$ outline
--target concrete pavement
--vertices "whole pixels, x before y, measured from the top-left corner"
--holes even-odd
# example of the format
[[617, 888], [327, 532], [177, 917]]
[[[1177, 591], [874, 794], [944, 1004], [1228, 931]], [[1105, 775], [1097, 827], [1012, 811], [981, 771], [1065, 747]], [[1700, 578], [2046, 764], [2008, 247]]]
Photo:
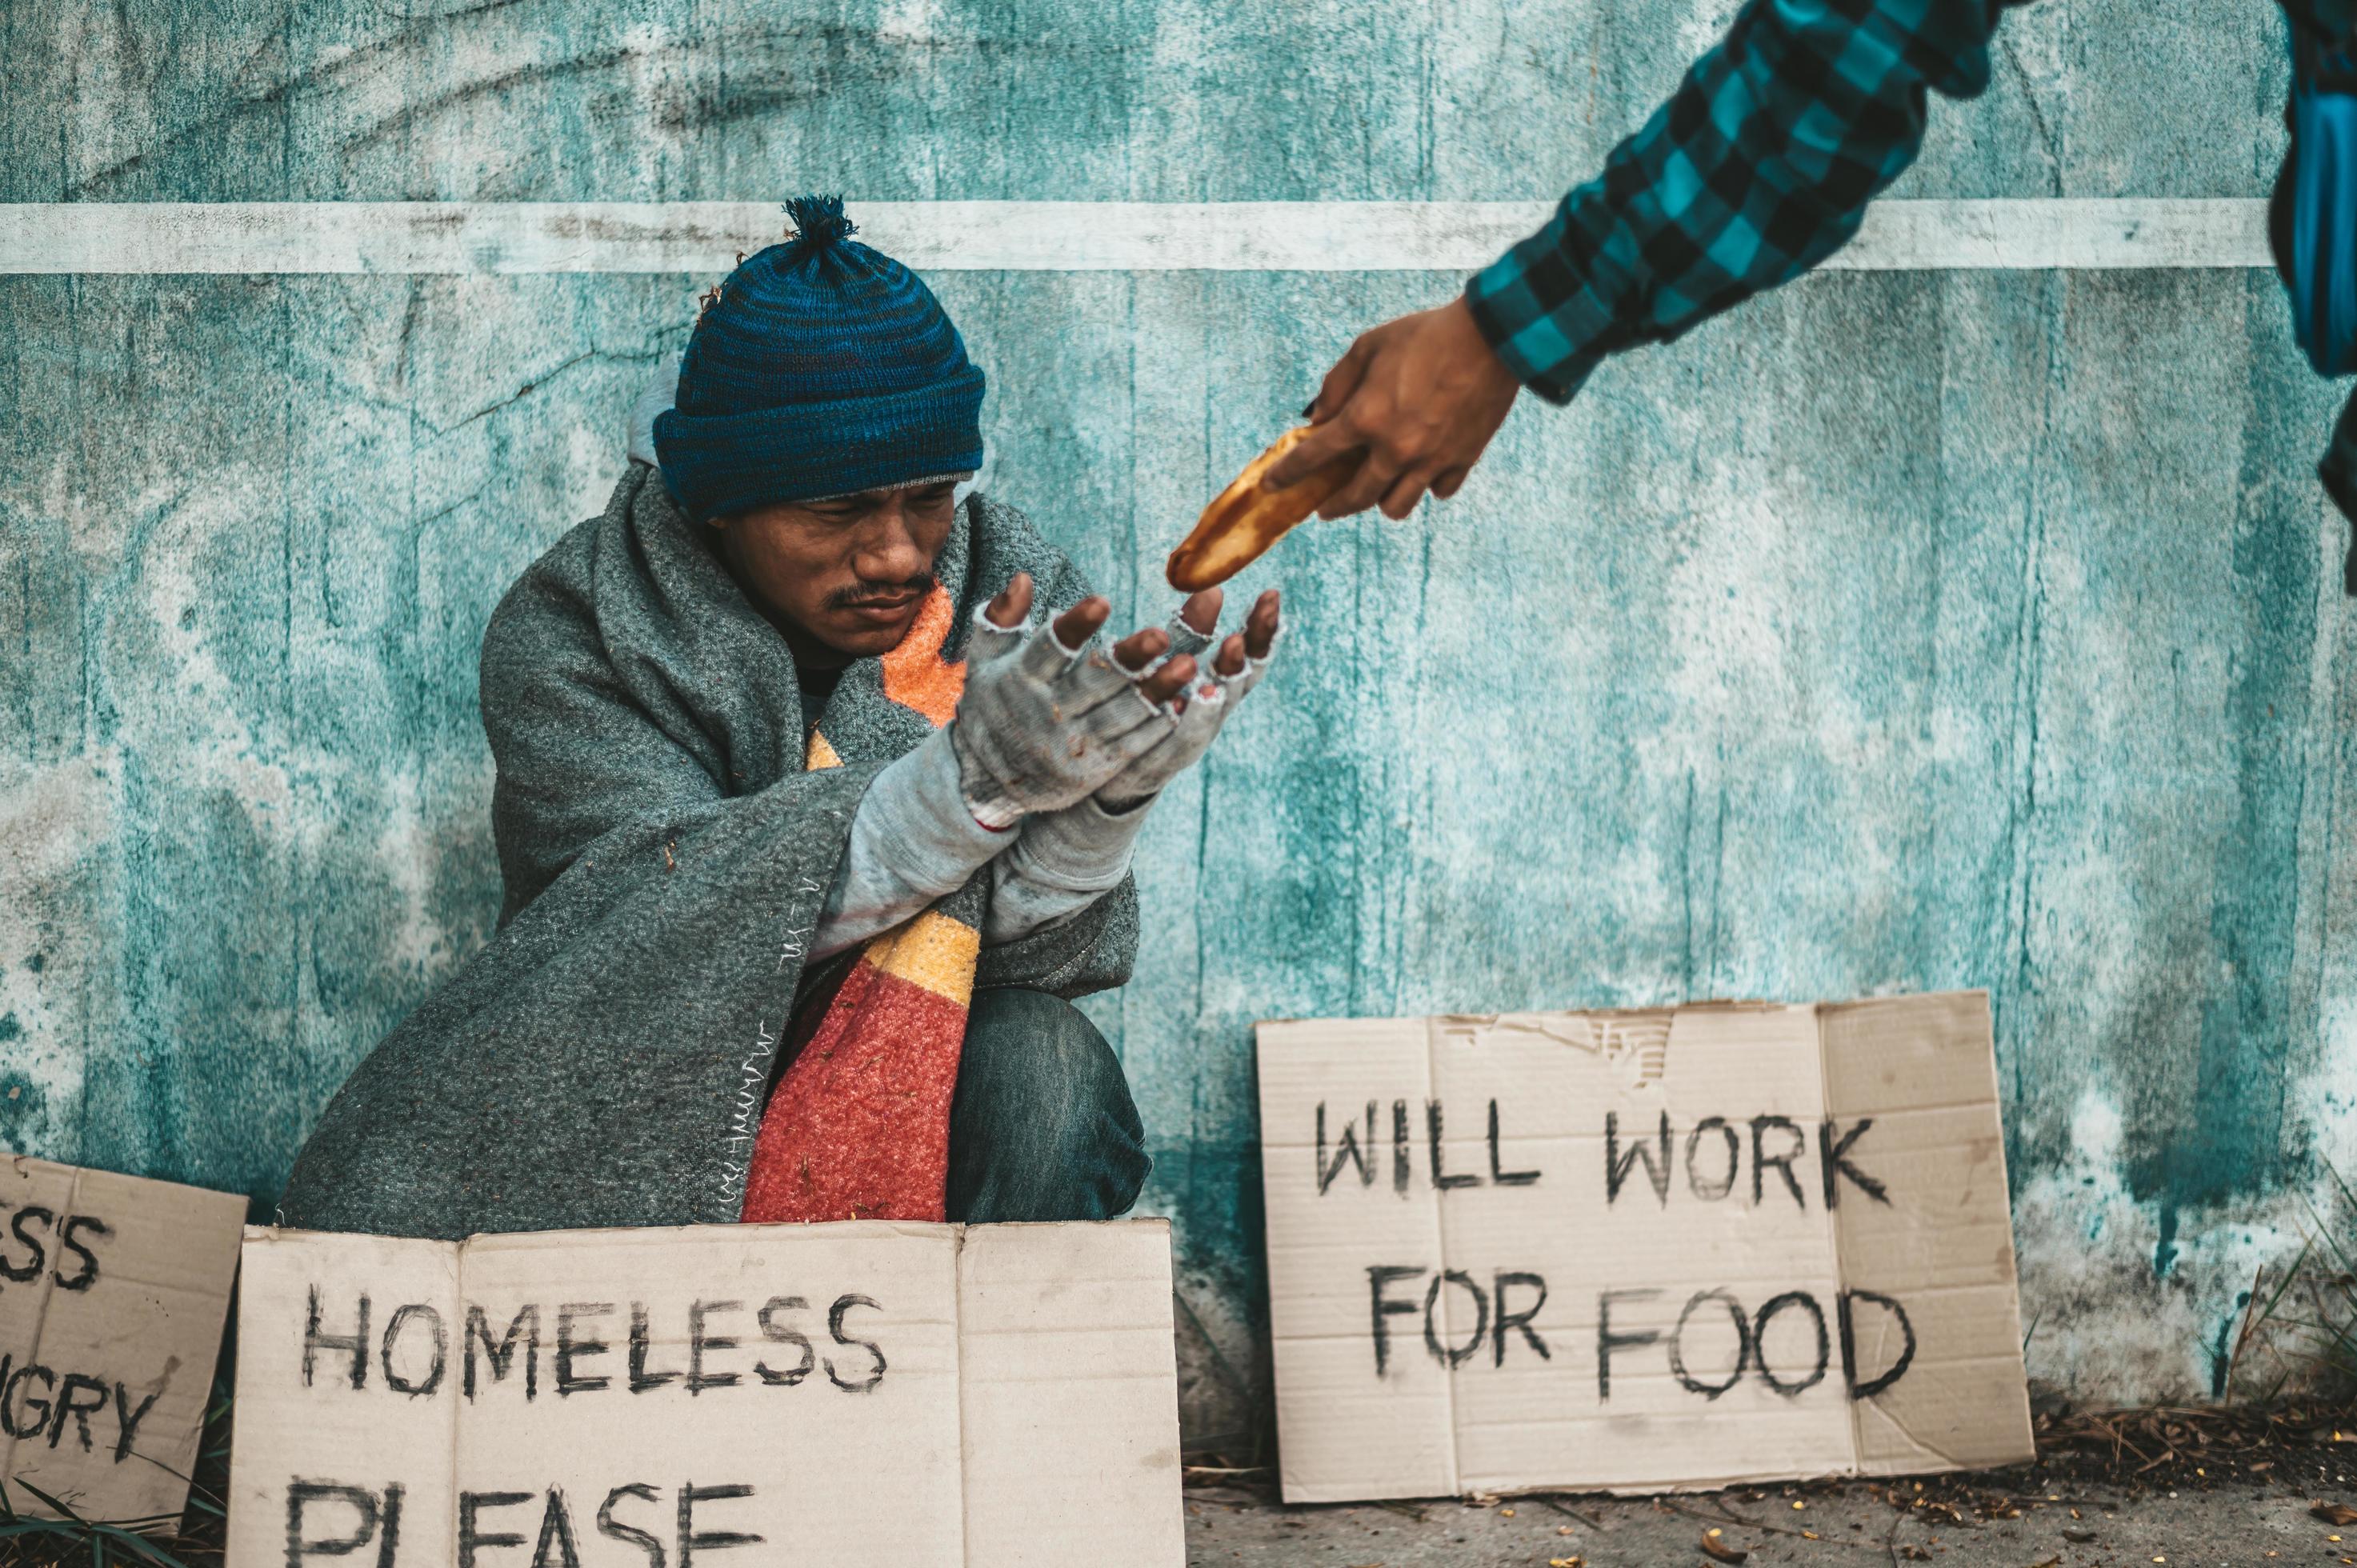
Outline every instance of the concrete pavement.
[[1287, 1508], [1242, 1488], [1192, 1488], [1187, 1503], [1190, 1568], [1709, 1568], [1704, 1540], [1759, 1568], [1793, 1564], [1857, 1568], [1928, 1562], [1960, 1568], [2120, 1568], [2164, 1563], [2179, 1568], [2266, 1568], [2271, 1563], [2357, 1563], [2357, 1527], [2333, 1527], [2310, 1514], [2314, 1502], [2351, 1499], [2329, 1449], [2322, 1459], [2284, 1457], [2253, 1472], [2241, 1461], [2188, 1470], [2158, 1484], [2101, 1482], [2053, 1468], [1915, 1481], [1826, 1483], [1644, 1499], [1572, 1497]]

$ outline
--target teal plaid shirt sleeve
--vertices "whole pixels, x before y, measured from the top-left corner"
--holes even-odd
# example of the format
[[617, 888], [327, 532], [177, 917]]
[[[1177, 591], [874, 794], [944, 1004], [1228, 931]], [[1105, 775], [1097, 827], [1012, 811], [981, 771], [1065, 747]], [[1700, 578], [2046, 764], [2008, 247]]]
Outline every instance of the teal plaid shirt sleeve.
[[1606, 355], [1640, 344], [1668, 341], [1714, 314], [1808, 271], [1855, 234], [1868, 202], [1910, 164], [1921, 145], [1928, 89], [1963, 99], [1987, 86], [1990, 40], [2007, 0], [1749, 0], [1722, 41], [1692, 66], [1674, 96], [1609, 156], [1602, 175], [1568, 194], [1546, 226], [1473, 278], [1466, 296], [1489, 341], [1524, 383], [1553, 402], [1567, 402]]
[[2282, 0], [2283, 7], [2296, 27], [2311, 31], [2322, 38], [2344, 46], [2357, 34], [2357, 0]]

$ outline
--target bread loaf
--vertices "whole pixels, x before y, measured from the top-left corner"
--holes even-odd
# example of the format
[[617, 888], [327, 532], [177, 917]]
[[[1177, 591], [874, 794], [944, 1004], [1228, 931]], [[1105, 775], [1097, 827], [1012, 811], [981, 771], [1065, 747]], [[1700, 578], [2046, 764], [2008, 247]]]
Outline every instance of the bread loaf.
[[1269, 468], [1309, 435], [1311, 426], [1291, 429], [1252, 462], [1205, 510], [1195, 527], [1169, 557], [1166, 575], [1172, 587], [1190, 594], [1225, 582], [1268, 551], [1284, 534], [1306, 520], [1349, 480], [1363, 459], [1363, 451], [1345, 454], [1288, 486], [1272, 489], [1263, 482]]

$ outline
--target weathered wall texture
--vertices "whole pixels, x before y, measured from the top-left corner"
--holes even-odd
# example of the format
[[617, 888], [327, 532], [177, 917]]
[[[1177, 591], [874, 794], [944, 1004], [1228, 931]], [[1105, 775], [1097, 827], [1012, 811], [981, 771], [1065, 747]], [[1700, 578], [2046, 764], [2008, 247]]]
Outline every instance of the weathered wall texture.
[[[1252, 1019], [1987, 986], [1995, 993], [2034, 1374], [2093, 1400], [2208, 1394], [2251, 1270], [2295, 1245], [2329, 1158], [2357, 1165], [2357, 844], [2351, 796], [2357, 641], [2337, 586], [2340, 531], [2309, 477], [2333, 398], [2304, 371], [2271, 277], [2188, 273], [1827, 275], [1604, 373], [1568, 413], [1526, 404], [1463, 498], [1407, 522], [1308, 530], [1248, 578], [1286, 587], [1295, 630], [1279, 673], [1154, 820], [1139, 865], [1149, 925], [1135, 983], [1093, 1008], [1128, 1059], [1160, 1161], [1150, 1202], [1178, 1219], [1190, 1420], [1200, 1433], [1241, 1424], [1260, 1380]], [[486, 937], [498, 902], [474, 686], [478, 635], [502, 586], [611, 485], [624, 408], [709, 278], [149, 277], [0, 279], [0, 1140], [16, 1149], [248, 1190], [265, 1205], [312, 1116], [358, 1056]], [[1637, 121], [1732, 10], [1719, 0], [785, 0], [773, 4], [260, 0], [233, 6], [17, 0], [0, 9], [0, 196], [17, 200], [763, 199], [818, 188], [874, 199], [1511, 199], [1556, 193]], [[1137, 615], [1160, 614], [1159, 558], [1206, 497], [1285, 422], [1353, 330], [1453, 288], [1442, 275], [956, 274], [936, 281], [991, 376], [996, 479]], [[2014, 17], [1990, 97], [1941, 108], [1914, 196], [2259, 195], [2279, 146], [2276, 20], [2257, 0], [2050, 0]]]

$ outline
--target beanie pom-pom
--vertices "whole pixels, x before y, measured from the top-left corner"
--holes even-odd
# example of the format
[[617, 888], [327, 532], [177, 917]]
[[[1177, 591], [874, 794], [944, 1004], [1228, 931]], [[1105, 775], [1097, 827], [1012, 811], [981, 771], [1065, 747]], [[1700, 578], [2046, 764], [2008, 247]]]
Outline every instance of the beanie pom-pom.
[[792, 239], [810, 254], [822, 253], [857, 231], [844, 211], [841, 196], [808, 195], [787, 201], [785, 210], [794, 230]]

